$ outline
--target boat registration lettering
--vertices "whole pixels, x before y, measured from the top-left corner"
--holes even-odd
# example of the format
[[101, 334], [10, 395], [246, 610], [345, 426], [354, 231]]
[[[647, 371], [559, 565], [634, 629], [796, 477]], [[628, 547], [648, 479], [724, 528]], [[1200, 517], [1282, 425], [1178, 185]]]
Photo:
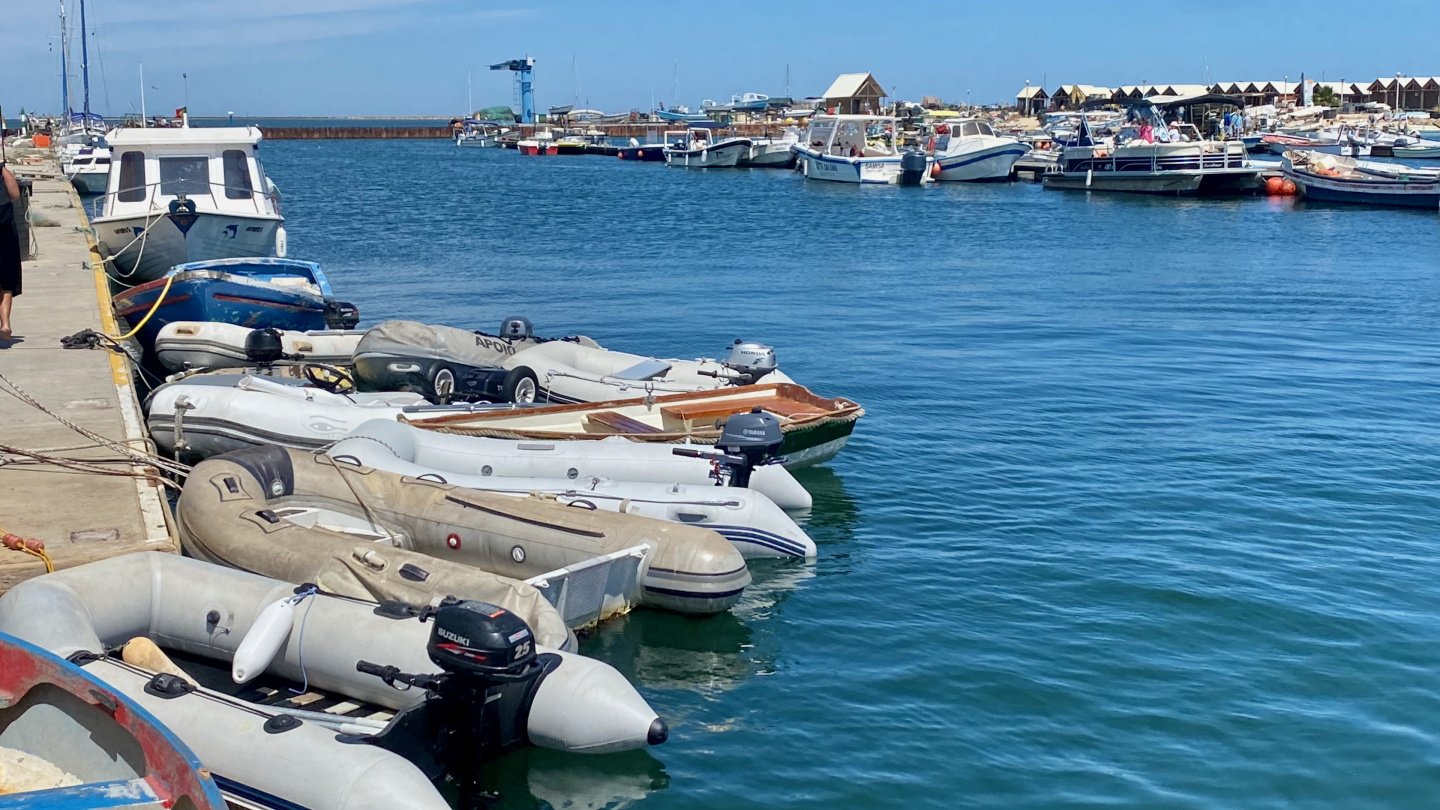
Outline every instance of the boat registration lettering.
[[476, 346], [485, 348], [503, 354], [514, 355], [516, 352], [515, 348], [505, 341], [476, 334], [475, 341]]

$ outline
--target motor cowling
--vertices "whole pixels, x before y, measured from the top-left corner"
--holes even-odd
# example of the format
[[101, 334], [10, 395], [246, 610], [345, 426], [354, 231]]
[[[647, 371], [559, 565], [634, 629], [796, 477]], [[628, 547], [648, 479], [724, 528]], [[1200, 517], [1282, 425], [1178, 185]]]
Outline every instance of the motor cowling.
[[742, 384], [753, 383], [778, 367], [774, 347], [761, 343], [736, 339], [727, 358], [722, 363], [725, 367], [746, 377]]
[[458, 600], [452, 598], [444, 601], [433, 613], [431, 630], [426, 649], [429, 659], [447, 673], [499, 680], [510, 680], [524, 677], [529, 673], [536, 658], [533, 635], [525, 621], [509, 610], [478, 601]]
[[522, 316], [512, 316], [503, 320], [500, 327], [499, 336], [508, 340], [524, 340], [533, 338], [533, 326], [530, 320]]
[[355, 328], [358, 324], [360, 319], [358, 307], [351, 303], [332, 300], [327, 300], [324, 311], [324, 320], [328, 329], [348, 330]]
[[927, 157], [922, 151], [905, 151], [901, 156], [901, 172], [899, 181], [900, 185], [911, 186], [917, 186], [922, 184], [929, 165]]
[[283, 340], [280, 332], [272, 328], [254, 329], [245, 337], [244, 349], [246, 356], [249, 361], [258, 365], [269, 365], [281, 359], [284, 354]]

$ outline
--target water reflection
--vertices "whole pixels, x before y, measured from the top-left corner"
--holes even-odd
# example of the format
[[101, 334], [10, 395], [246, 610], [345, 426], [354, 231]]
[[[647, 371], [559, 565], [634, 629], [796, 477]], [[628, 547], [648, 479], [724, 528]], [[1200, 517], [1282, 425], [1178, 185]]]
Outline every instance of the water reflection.
[[808, 467], [794, 472], [795, 478], [812, 494], [813, 506], [808, 512], [791, 512], [792, 516], [819, 545], [823, 556], [827, 545], [850, 542], [853, 538], [853, 531], [861, 516], [858, 504], [846, 491], [844, 479], [828, 467]]
[[668, 787], [669, 779], [662, 763], [645, 750], [587, 756], [531, 747], [522, 749], [487, 763], [483, 770], [486, 789], [500, 794], [499, 801], [492, 806], [500, 810], [599, 810], [603, 808], [614, 810], [632, 806], [651, 793]]

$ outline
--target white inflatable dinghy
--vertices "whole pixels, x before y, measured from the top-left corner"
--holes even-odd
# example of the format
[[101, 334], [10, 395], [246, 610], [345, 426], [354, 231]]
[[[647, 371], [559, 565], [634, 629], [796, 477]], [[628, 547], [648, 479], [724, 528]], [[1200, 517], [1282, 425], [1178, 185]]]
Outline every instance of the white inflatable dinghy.
[[[560, 503], [547, 496], [510, 497], [441, 483], [432, 477], [409, 477], [309, 452], [264, 445], [213, 457], [195, 466], [186, 481], [175, 512], [182, 544], [192, 556], [287, 581], [314, 581], [328, 590], [419, 605], [445, 594], [487, 601], [498, 586], [484, 571], [511, 579], [514, 600], [522, 598], [516, 581], [641, 545], [651, 548], [640, 603], [685, 613], [708, 614], [729, 610], [752, 579], [742, 556], [724, 537], [709, 529]], [[532, 590], [528, 605], [542, 598]]]
[[567, 404], [611, 401], [646, 395], [708, 391], [730, 386], [752, 384], [762, 379], [766, 382], [789, 383], [794, 381], [777, 369], [774, 349], [768, 345], [737, 340], [724, 361], [707, 358], [691, 360], [659, 359], [605, 349], [587, 339], [552, 341], [526, 348], [504, 360], [504, 367], [511, 370], [525, 370], [537, 379], [541, 395], [552, 402]]
[[549, 493], [565, 504], [616, 511], [707, 528], [727, 538], [745, 558], [786, 557], [815, 558], [817, 546], [791, 518], [762, 493], [749, 488], [619, 481], [607, 478], [507, 478], [495, 476], [491, 465], [486, 463], [488, 447], [485, 439], [428, 431], [395, 421], [371, 420], [325, 451], [329, 457], [416, 478], [425, 478], [469, 488], [520, 496], [535, 492]]
[[[154, 353], [162, 366], [172, 372], [204, 368], [240, 368], [254, 363], [247, 352], [246, 343], [254, 329], [229, 323], [178, 321], [166, 324], [159, 332], [154, 343]], [[365, 330], [319, 330], [305, 331], [275, 330], [280, 334], [283, 356], [276, 362], [282, 364], [305, 362], [342, 366], [350, 366], [356, 346], [365, 334]]]
[[[430, 780], [473, 759], [527, 743], [571, 752], [596, 753], [637, 748], [664, 741], [667, 727], [621, 674], [603, 662], [537, 647], [522, 623], [507, 611], [466, 601], [420, 614], [380, 611], [375, 603], [312, 593], [295, 585], [178, 556], [142, 552], [67, 569], [22, 583], [0, 598], [0, 630], [82, 664], [87, 672], [141, 705], [178, 735], [205, 763], [222, 789], [248, 807], [302, 807], [311, 810], [445, 810], [448, 806]], [[210, 675], [204, 684], [185, 666], [142, 667], [105, 653], [140, 637], [167, 650], [233, 667], [238, 656], [253, 655], [272, 687], [259, 690]], [[438, 751], [405, 732], [426, 722], [437, 722], [474, 748]], [[286, 601], [295, 607], [262, 638], [256, 621]], [[336, 696], [319, 702], [276, 700], [290, 696], [283, 685], [304, 683], [302, 698]], [[495, 665], [489, 669], [472, 665], [483, 648]], [[392, 720], [376, 722], [375, 706], [397, 712]]]
[[[470, 405], [430, 406], [416, 393], [338, 395], [314, 387], [300, 387], [268, 378], [214, 376], [188, 378], [156, 388], [148, 400], [147, 426], [156, 444], [166, 453], [201, 459], [250, 446], [271, 444], [300, 449], [318, 449], [339, 440], [372, 419], [395, 419], [402, 414], [419, 426], [422, 419], [448, 413], [482, 412], [491, 406]], [[593, 441], [520, 441], [488, 438], [467, 443], [467, 453], [500, 477], [566, 479], [606, 478], [623, 481], [712, 485], [712, 464], [707, 460], [675, 456], [670, 445], [636, 443], [617, 437]], [[783, 466], [771, 465], [755, 469], [750, 485], [787, 511], [811, 508], [811, 496]]]

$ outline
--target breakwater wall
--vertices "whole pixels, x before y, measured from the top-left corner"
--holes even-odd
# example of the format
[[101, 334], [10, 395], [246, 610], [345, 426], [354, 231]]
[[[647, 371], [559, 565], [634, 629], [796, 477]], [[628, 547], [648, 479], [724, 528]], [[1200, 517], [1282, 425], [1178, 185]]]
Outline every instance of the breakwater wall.
[[[449, 125], [439, 126], [367, 127], [361, 126], [299, 127], [263, 127], [264, 137], [269, 140], [383, 139], [449, 139], [455, 133]], [[681, 130], [686, 128], [684, 124], [672, 122], [652, 122], [597, 126], [610, 138], [644, 138], [648, 134], [669, 130]], [[738, 135], [755, 136], [780, 133], [785, 127], [780, 123], [760, 124], [734, 124], [727, 129]], [[523, 138], [534, 134], [537, 125], [516, 125]], [[541, 124], [539, 129], [549, 129], [553, 126]]]

